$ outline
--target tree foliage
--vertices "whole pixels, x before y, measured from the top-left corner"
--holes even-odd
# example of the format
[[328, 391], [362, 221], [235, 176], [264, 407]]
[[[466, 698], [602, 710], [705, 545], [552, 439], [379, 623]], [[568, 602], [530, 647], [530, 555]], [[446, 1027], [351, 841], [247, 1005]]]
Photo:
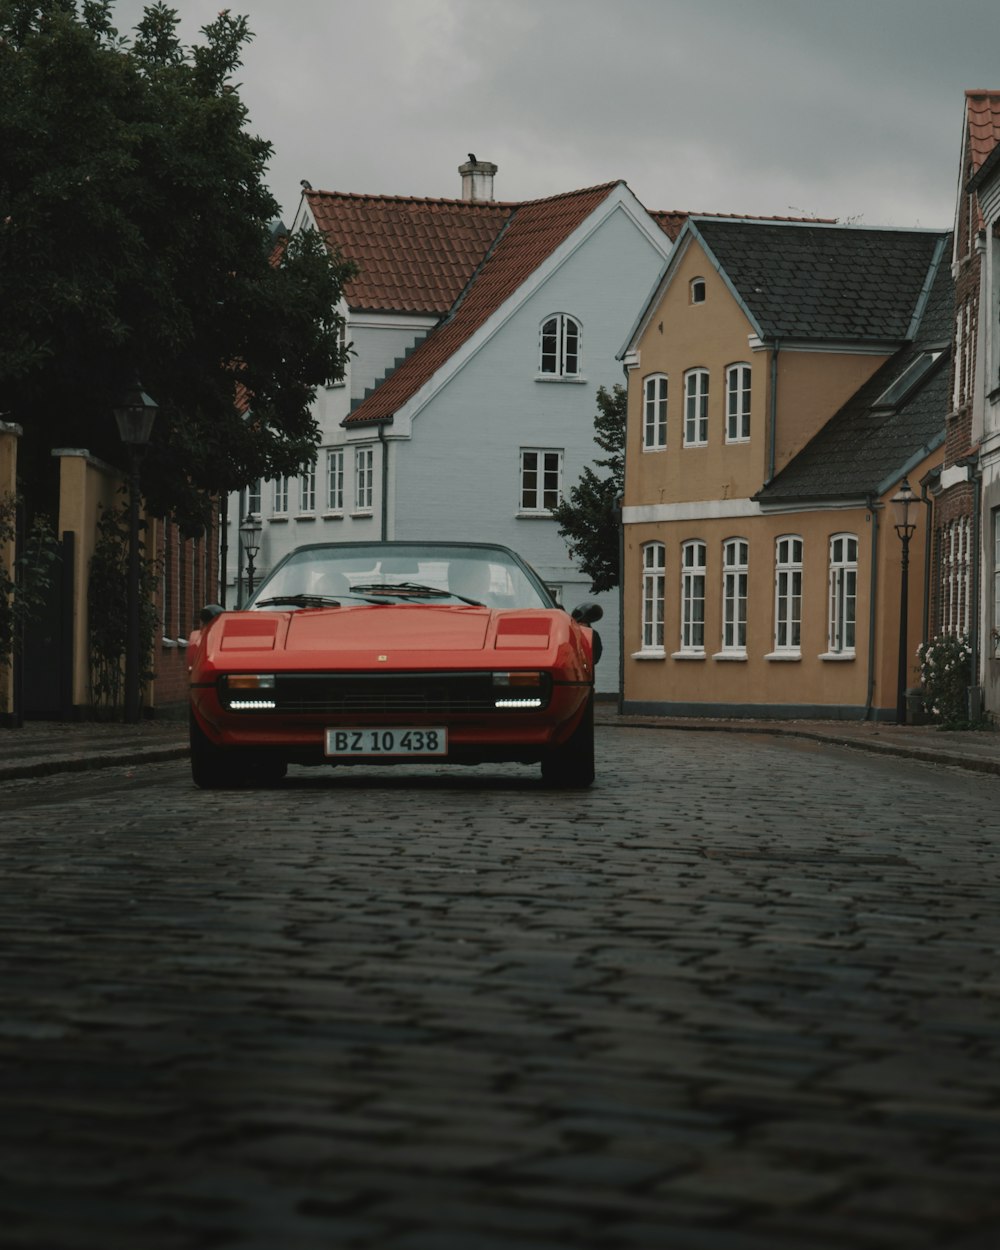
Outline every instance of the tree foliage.
[[598, 389], [594, 440], [607, 455], [595, 461], [597, 467], [607, 470], [607, 476], [598, 476], [590, 466], [585, 467], [578, 483], [570, 489], [569, 495], [553, 511], [561, 535], [567, 540], [571, 554], [591, 580], [591, 592], [596, 593], [617, 587], [620, 579], [619, 522], [619, 502], [624, 490], [625, 468], [626, 390], [622, 385], [615, 385], [610, 392], [604, 386]]
[[111, 412], [117, 395], [137, 377], [159, 406], [152, 453], [143, 462], [143, 490], [154, 510], [192, 526], [207, 519], [209, 493], [238, 487], [253, 479], [297, 472], [314, 455], [318, 431], [309, 409], [318, 385], [343, 375], [346, 350], [339, 344], [337, 304], [352, 269], [309, 232], [273, 245], [278, 205], [263, 181], [272, 146], [247, 130], [248, 114], [233, 79], [250, 36], [247, 20], [224, 11], [201, 31], [202, 42], [189, 48], [180, 45], [177, 14], [161, 2], [147, 7], [131, 41], [117, 33], [108, 0], [0, 0], [0, 415], [24, 427], [23, 449], [40, 465], [54, 445], [84, 447], [118, 464], [124, 459]]

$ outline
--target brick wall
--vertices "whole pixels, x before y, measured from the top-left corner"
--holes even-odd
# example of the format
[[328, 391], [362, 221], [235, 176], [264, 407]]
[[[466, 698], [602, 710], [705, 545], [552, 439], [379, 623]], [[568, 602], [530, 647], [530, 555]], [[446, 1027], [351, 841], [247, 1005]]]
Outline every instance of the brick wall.
[[218, 534], [214, 520], [211, 528], [197, 538], [186, 537], [178, 527], [168, 522], [157, 523], [154, 543], [160, 572], [157, 601], [159, 628], [153, 655], [155, 674], [153, 695], [155, 707], [160, 710], [186, 702], [188, 694], [187, 642], [203, 605], [218, 600]]

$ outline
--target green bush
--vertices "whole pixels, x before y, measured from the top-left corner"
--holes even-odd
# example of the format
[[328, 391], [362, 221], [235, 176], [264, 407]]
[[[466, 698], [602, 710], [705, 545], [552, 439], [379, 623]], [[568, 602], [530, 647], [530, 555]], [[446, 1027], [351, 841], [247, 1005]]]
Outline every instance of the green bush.
[[[59, 543], [47, 518], [39, 516], [31, 525], [10, 569], [4, 561], [0, 561], [0, 673], [10, 666], [18, 639], [23, 628], [42, 611], [47, 593], [53, 581], [60, 556]], [[0, 498], [0, 552], [14, 544], [17, 530], [17, 498], [9, 493]]]
[[920, 645], [918, 654], [924, 709], [942, 728], [970, 728], [968, 693], [972, 678], [972, 651], [967, 637], [963, 635], [941, 635]]

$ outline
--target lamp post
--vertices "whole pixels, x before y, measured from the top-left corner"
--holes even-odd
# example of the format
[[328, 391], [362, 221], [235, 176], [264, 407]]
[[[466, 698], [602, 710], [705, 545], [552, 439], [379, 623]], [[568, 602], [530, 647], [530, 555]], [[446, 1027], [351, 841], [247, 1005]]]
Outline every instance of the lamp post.
[[139, 465], [142, 452], [149, 443], [158, 406], [142, 389], [137, 380], [120, 398], [113, 411], [121, 439], [125, 443], [128, 456], [129, 490], [129, 543], [127, 585], [127, 619], [125, 669], [125, 722], [132, 724], [140, 720], [140, 567], [139, 544]]
[[906, 724], [906, 678], [908, 651], [908, 592], [909, 544], [916, 528], [916, 523], [910, 519], [911, 509], [918, 500], [905, 478], [892, 500], [896, 517], [895, 529], [901, 540], [901, 579], [899, 621], [899, 639], [896, 719], [898, 724]]
[[252, 595], [254, 586], [253, 580], [255, 568], [254, 561], [259, 551], [262, 528], [262, 524], [258, 516], [249, 512], [241, 523], [239, 528], [240, 542], [247, 560], [247, 599]]

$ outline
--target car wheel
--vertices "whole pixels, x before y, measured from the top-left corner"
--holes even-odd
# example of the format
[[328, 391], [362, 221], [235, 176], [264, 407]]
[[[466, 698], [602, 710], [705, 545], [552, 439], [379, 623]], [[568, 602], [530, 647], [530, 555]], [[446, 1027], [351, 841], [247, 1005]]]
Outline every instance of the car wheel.
[[224, 752], [210, 742], [201, 729], [192, 710], [189, 715], [190, 759], [192, 779], [195, 785], [204, 789], [215, 789], [231, 787], [237, 784], [237, 771]]
[[581, 722], [568, 740], [562, 745], [552, 750], [543, 760], [541, 766], [543, 780], [551, 786], [559, 788], [585, 788], [591, 785], [595, 776], [594, 735], [594, 697], [591, 693]]

